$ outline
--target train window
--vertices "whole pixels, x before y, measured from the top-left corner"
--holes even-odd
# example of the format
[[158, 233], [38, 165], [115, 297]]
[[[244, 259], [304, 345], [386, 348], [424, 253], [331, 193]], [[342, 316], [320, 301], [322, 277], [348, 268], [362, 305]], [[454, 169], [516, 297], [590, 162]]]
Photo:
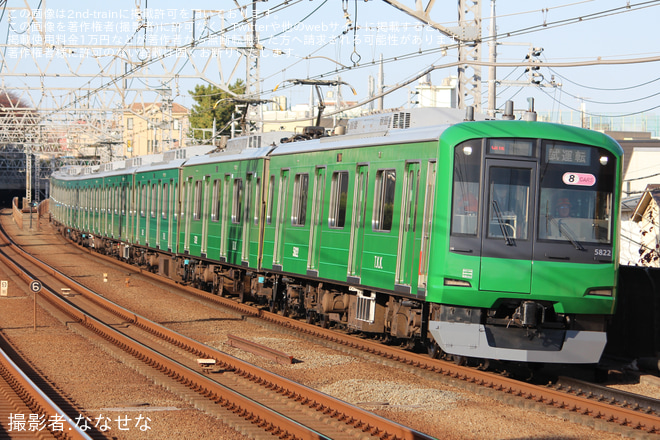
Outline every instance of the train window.
[[328, 225], [331, 228], [343, 228], [345, 224], [347, 198], [349, 177], [347, 171], [341, 171], [332, 173], [332, 176], [330, 202]]
[[532, 171], [526, 168], [498, 167], [492, 166], [490, 170], [489, 182], [488, 225], [488, 238], [508, 237], [518, 240], [528, 240], [528, 234], [530, 191]]
[[260, 182], [260, 178], [256, 178], [256, 191], [254, 207], [254, 225], [259, 225], [260, 210], [261, 206], [260, 199], [261, 194], [260, 193], [261, 189]]
[[481, 140], [477, 139], [462, 143], [456, 146], [454, 156], [453, 191], [451, 231], [453, 235], [470, 235], [474, 236], [477, 234], [481, 169]]
[[272, 224], [273, 211], [274, 191], [274, 182], [275, 176], [271, 175], [269, 180], [268, 191], [267, 205], [266, 224]]
[[611, 244], [613, 235], [612, 212], [615, 183], [616, 163], [611, 154], [594, 147], [553, 142], [546, 142], [543, 146], [543, 163], [540, 181], [538, 239], [559, 242], [569, 242], [578, 248], [580, 243], [592, 243]]
[[393, 212], [396, 181], [396, 170], [377, 170], [376, 177], [372, 226], [374, 231], [390, 231], [392, 226]]
[[145, 217], [146, 215], [147, 195], [147, 186], [148, 185], [144, 184], [141, 187], [141, 200], [140, 213], [141, 217]]
[[195, 182], [194, 193], [194, 197], [193, 220], [200, 220], [201, 218], [202, 199], [201, 194], [201, 189], [202, 181], [199, 180]]
[[220, 206], [220, 202], [219, 198], [220, 192], [220, 186], [221, 182], [219, 179], [215, 179], [213, 185], [212, 201], [211, 214], [211, 222], [219, 222]]
[[121, 188], [121, 214], [122, 216], [126, 215], [127, 198], [126, 193], [127, 193], [127, 189], [125, 185], [124, 184]]
[[[175, 198], [178, 192], [178, 183], [174, 183], [174, 187], [173, 192]], [[177, 212], [175, 208], [173, 211], [174, 215], [174, 220], [176, 220], [178, 215], [178, 210]]]
[[156, 218], [157, 204], [157, 190], [158, 188], [156, 183], [152, 183], [151, 194], [151, 208], [150, 210], [151, 218]]
[[232, 218], [232, 223], [237, 224], [241, 222], [242, 209], [243, 185], [242, 179], [234, 179], [233, 190]]
[[294, 190], [292, 212], [292, 225], [297, 226], [304, 226], [306, 221], [306, 214], [308, 194], [308, 182], [309, 178], [308, 174], [296, 174], [294, 182]]
[[161, 214], [161, 218], [163, 219], [167, 219], [169, 206], [169, 182], [168, 184], [167, 182], [163, 184], [163, 189], [162, 193], [163, 195], [162, 199]]

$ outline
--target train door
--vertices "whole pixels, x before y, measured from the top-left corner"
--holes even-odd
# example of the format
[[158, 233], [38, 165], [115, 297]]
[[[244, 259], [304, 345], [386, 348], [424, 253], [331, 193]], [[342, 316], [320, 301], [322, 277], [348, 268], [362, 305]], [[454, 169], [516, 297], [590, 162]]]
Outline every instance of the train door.
[[161, 232], [161, 217], [163, 198], [163, 192], [162, 181], [159, 180], [157, 183], [157, 200], [156, 207], [154, 211], [154, 219], [156, 232], [153, 247], [160, 248]]
[[185, 188], [184, 190], [186, 195], [184, 199], [185, 206], [184, 210], [184, 217], [185, 221], [184, 225], [184, 251], [190, 252], [190, 233], [192, 216], [193, 194], [193, 179], [189, 178], [185, 183]]
[[171, 252], [173, 248], [172, 238], [173, 234], [173, 226], [174, 212], [173, 208], [176, 204], [177, 201], [175, 197], [175, 185], [172, 179], [168, 182], [165, 182], [163, 192], [164, 196], [163, 209], [163, 215], [167, 225], [166, 249]]
[[357, 165], [353, 202], [353, 208], [348, 263], [348, 272], [347, 281], [353, 283], [360, 283], [361, 272], [360, 269], [364, 232], [364, 226], [366, 211], [367, 190], [368, 182], [368, 165]]
[[418, 279], [418, 291], [426, 290], [428, 276], [430, 237], [433, 219], [436, 182], [436, 173], [437, 165], [435, 161], [430, 161], [427, 168], [426, 187], [424, 198], [424, 210], [423, 214], [419, 264]]
[[401, 204], [401, 210], [399, 234], [396, 271], [395, 276], [395, 288], [402, 287], [405, 292], [409, 293], [412, 279], [414, 259], [413, 252], [417, 211], [417, 204], [419, 191], [420, 169], [420, 162], [408, 162], [405, 166], [405, 171]]
[[127, 185], [125, 184], [121, 184], [120, 191], [120, 211], [119, 232], [119, 236], [121, 239], [125, 239], [124, 235], [125, 233], [127, 224], [125, 223], [127, 220], [126, 214], [127, 208]]
[[229, 229], [230, 216], [229, 201], [229, 191], [231, 180], [231, 175], [228, 173], [225, 177], [222, 192], [222, 201], [221, 228], [220, 251], [220, 256], [222, 260], [226, 261], [227, 255], [227, 237]]
[[210, 185], [210, 176], [204, 176], [202, 186], [203, 190], [203, 194], [201, 196], [202, 203], [201, 210], [202, 227], [201, 248], [201, 255], [206, 256], [208, 252], [208, 236], [209, 214], [210, 193], [209, 189]]
[[[486, 178], [485, 199], [487, 203], [484, 210], [482, 242], [480, 289], [516, 293], [530, 293], [531, 286], [533, 217], [535, 187], [536, 163], [528, 161], [511, 161], [486, 159]], [[506, 273], [507, 277], [502, 277], [502, 273]]]
[[315, 174], [310, 230], [308, 258], [308, 265], [307, 270], [309, 275], [313, 275], [318, 276], [318, 267], [321, 247], [320, 242], [322, 224], [323, 208], [325, 189], [326, 171], [325, 167], [317, 167]]
[[273, 260], [273, 268], [277, 265], [279, 270], [282, 270], [283, 233], [286, 214], [286, 208], [288, 189], [288, 184], [289, 170], [281, 170], [277, 210], [277, 215], [275, 231], [274, 249]]
[[245, 185], [243, 211], [244, 210], [242, 221], [242, 235], [241, 258], [242, 264], [249, 265], [250, 230], [251, 215], [250, 214], [252, 210], [253, 196], [253, 173], [248, 173], [246, 176], [246, 183]]

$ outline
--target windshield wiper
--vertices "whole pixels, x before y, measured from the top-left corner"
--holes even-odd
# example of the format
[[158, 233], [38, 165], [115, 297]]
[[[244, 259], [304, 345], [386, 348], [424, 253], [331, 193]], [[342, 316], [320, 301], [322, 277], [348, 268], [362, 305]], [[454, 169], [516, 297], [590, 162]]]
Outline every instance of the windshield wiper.
[[548, 213], [546, 213], [546, 218], [550, 220], [552, 224], [556, 226], [561, 235], [567, 238], [573, 245], [577, 250], [586, 250], [577, 239], [573, 230], [567, 225], [554, 217]]
[[507, 246], [511, 246], [515, 245], [515, 241], [509, 234], [507, 231], [507, 226], [511, 226], [505, 222], [498, 204], [496, 200], [492, 201], [493, 210], [494, 212]]

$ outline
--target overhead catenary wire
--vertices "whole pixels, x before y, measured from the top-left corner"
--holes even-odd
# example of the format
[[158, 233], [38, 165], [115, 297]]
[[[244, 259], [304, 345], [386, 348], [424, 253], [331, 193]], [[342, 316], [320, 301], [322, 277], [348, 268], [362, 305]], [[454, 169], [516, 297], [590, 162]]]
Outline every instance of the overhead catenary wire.
[[[129, 77], [137, 71], [174, 54], [176, 50], [187, 50], [215, 36], [224, 34], [237, 24], [247, 20], [244, 19], [223, 29], [211, 33], [209, 29], [203, 37], [187, 45], [178, 46], [162, 55], [148, 58], [139, 63], [135, 63], [129, 71], [115, 77], [96, 88], [81, 96], [77, 96], [62, 107], [62, 111], [84, 99], [89, 99], [92, 93], [97, 93], [125, 78]], [[511, 36], [542, 30], [554, 26], [558, 26], [586, 21], [650, 7], [657, 6], [660, 0], [655, 0], [633, 4], [629, 4], [624, 7], [615, 8], [552, 22], [544, 22], [537, 25], [498, 34], [498, 38], [507, 38]], [[370, 63], [352, 65], [345, 65], [335, 60], [334, 69], [313, 76], [310, 78], [321, 78], [364, 67], [375, 64], [375, 60]], [[435, 48], [431, 50], [413, 52], [392, 57], [383, 61], [388, 62], [404, 61], [422, 55], [426, 55], [453, 48], [458, 45], [447, 45], [441, 48]], [[269, 9], [269, 14], [290, 7], [301, 2], [303, 0], [283, 2]], [[326, 4], [327, 0], [314, 9], [313, 14]], [[559, 6], [565, 7], [584, 2], [578, 2]], [[260, 41], [267, 41], [271, 37], [263, 37]], [[265, 90], [261, 94], [269, 93], [271, 91]], [[497, 67], [506, 65], [497, 63]], [[309, 55], [301, 59], [308, 59]], [[473, 61], [470, 65], [477, 65]], [[300, 21], [306, 20], [309, 15]], [[528, 13], [539, 12], [535, 10]], [[248, 17], [249, 21], [254, 17]]]

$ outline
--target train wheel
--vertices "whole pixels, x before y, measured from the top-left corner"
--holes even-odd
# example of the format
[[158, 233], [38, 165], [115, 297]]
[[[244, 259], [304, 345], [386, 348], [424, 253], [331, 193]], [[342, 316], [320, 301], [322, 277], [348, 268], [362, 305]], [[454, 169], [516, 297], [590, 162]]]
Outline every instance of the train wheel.
[[442, 350], [437, 343], [437, 342], [433, 341], [429, 341], [428, 343], [427, 341], [427, 352], [429, 356], [433, 359], [437, 359], [441, 356]]
[[480, 370], [485, 371], [486, 371], [489, 369], [490, 365], [490, 361], [487, 359], [481, 359], [477, 368]]
[[466, 366], [467, 364], [468, 358], [465, 356], [460, 356], [454, 355], [453, 358], [454, 363], [459, 366]]

